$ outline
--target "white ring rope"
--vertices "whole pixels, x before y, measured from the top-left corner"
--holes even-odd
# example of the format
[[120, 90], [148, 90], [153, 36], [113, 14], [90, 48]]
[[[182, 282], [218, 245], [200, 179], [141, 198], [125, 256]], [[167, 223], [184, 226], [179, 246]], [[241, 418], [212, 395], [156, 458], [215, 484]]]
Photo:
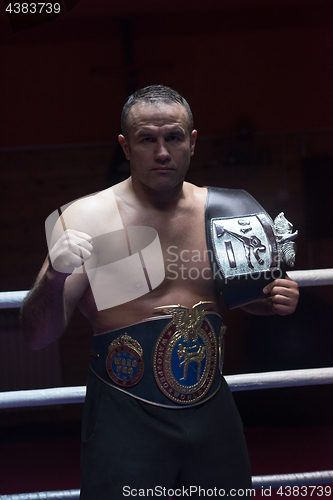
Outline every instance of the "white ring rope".
[[274, 488], [287, 485], [289, 486], [302, 485], [312, 485], [325, 484], [333, 482], [333, 470], [328, 471], [324, 471], [308, 472], [288, 474], [274, 475], [257, 476], [253, 476], [252, 479], [253, 488], [257, 488], [270, 486]]
[[[297, 282], [300, 287], [307, 286], [314, 286], [333, 285], [333, 269], [318, 269], [316, 270], [310, 270], [288, 271], [288, 276], [292, 279]], [[0, 309], [9, 308], [19, 308], [29, 291], [13, 291], [9, 292], [0, 292]]]
[[263, 372], [247, 374], [241, 374], [226, 376], [224, 376], [232, 392], [246, 390], [269, 389], [277, 388], [310, 385], [314, 385], [329, 384], [333, 383], [333, 367], [328, 368], [305, 369], [297, 370], [291, 370], [268, 372]]
[[57, 491], [43, 492], [29, 493], [9, 495], [0, 495], [0, 500], [43, 500], [47, 499], [48, 500], [69, 499], [74, 500], [78, 500], [80, 495], [80, 490], [66, 490], [64, 491]]
[[[331, 368], [324, 368], [270, 372], [263, 372], [248, 374], [243, 374], [224, 376], [232, 392], [233, 391], [252, 390], [310, 385], [333, 384], [333, 367]], [[83, 403], [85, 398], [86, 390], [86, 386], [80, 386], [76, 387], [65, 387], [45, 389], [14, 391], [9, 391], [0, 393], [0, 408], [7, 408], [51, 405], [60, 404]]]
[[45, 389], [29, 390], [14, 391], [0, 392], [0, 408], [8, 408], [25, 407], [42, 406], [62, 404], [83, 403], [85, 399], [86, 391], [86, 386], [79, 386], [77, 387], [65, 387]]
[[289, 271], [287, 273], [290, 278], [297, 282], [300, 287], [307, 286], [314, 286], [333, 285], [333, 268], [329, 269], [324, 269]]
[[29, 290], [25, 290], [27, 291], [16, 291], [4, 292], [0, 292], [0, 309], [13, 308], [17, 308], [21, 307], [21, 305], [24, 299], [29, 292]]

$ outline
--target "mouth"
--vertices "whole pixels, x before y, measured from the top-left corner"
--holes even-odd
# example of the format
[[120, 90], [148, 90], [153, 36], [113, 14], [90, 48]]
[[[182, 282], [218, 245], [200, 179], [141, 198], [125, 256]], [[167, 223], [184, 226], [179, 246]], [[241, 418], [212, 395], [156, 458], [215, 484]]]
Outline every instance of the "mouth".
[[158, 171], [174, 171], [175, 169], [173, 167], [160, 165], [159, 166], [153, 167], [152, 171], [153, 170]]

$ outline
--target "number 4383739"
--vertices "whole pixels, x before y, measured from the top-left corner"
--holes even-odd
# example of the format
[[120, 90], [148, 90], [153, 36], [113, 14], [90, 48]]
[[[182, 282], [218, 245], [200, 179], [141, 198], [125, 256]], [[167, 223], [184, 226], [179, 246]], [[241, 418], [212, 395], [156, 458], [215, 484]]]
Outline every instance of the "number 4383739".
[[60, 13], [61, 7], [60, 3], [39, 3], [41, 2], [35, 3], [25, 3], [27, 2], [20, 3], [16, 2], [14, 3], [9, 3], [5, 10], [11, 14], [39, 14], [43, 13], [50, 14], [54, 14], [52, 13], [58, 14]]
[[331, 496], [332, 490], [331, 486], [327, 485], [328, 486], [317, 485], [319, 486], [283, 486], [279, 487], [276, 493], [282, 497], [294, 497], [298, 496], [303, 497], [307, 496], [314, 497], [326, 497]]

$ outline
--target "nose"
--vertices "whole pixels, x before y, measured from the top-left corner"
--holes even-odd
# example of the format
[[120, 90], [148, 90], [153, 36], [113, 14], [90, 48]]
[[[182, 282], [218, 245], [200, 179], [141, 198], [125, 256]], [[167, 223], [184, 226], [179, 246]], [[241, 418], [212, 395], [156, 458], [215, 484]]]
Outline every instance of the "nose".
[[157, 161], [161, 163], [166, 163], [170, 161], [171, 157], [164, 139], [163, 138], [159, 138], [156, 143], [155, 154], [155, 161]]

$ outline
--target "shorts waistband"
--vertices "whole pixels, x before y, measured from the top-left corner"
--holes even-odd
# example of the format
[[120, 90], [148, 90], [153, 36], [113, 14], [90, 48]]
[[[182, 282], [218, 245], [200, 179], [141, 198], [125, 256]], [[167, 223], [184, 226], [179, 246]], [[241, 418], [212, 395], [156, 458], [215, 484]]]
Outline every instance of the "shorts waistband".
[[201, 404], [213, 396], [220, 388], [223, 356], [223, 339], [225, 328], [222, 324], [222, 318], [215, 312], [206, 312], [199, 326], [188, 328], [176, 323], [172, 314], [147, 319], [141, 322], [108, 332], [94, 335], [92, 340], [90, 368], [94, 375], [108, 385], [144, 402], [165, 408], [182, 409]]

